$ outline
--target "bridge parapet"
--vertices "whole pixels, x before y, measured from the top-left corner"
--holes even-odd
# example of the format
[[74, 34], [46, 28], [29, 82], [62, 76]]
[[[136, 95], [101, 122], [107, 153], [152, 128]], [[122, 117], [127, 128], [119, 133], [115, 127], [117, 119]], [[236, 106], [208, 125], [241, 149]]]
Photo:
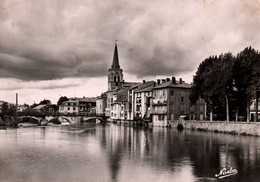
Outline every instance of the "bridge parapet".
[[[29, 122], [41, 125], [47, 125], [48, 123], [63, 124], [79, 124], [85, 122], [90, 122], [94, 119], [97, 120], [102, 123], [106, 121], [106, 117], [104, 116], [99, 116], [95, 115], [91, 116], [83, 115], [79, 116], [73, 115], [64, 115], [54, 116], [56, 115], [50, 116], [51, 115], [46, 116], [42, 116], [38, 115], [39, 116], [20, 116], [18, 117], [20, 121], [19, 123], [25, 122]], [[32, 120], [34, 121], [31, 121]]]

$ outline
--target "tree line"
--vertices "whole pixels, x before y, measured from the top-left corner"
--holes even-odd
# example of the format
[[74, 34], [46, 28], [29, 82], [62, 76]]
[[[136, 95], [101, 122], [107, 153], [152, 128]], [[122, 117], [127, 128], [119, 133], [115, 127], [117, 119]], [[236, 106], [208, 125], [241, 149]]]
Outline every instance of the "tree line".
[[[258, 104], [260, 92], [260, 52], [251, 47], [247, 47], [235, 56], [230, 52], [214, 56], [210, 56], [201, 62], [193, 79], [193, 84], [191, 97], [190, 97], [192, 104], [195, 104], [198, 99], [201, 98], [205, 101], [207, 110], [210, 114], [210, 120], [213, 121], [213, 116], [217, 116], [215, 119], [228, 121], [233, 120], [238, 121], [239, 116], [246, 116], [248, 123], [250, 119], [250, 106], [255, 99], [256, 101], [256, 116], [258, 116]], [[255, 121], [257, 121], [259, 117], [255, 117]]]

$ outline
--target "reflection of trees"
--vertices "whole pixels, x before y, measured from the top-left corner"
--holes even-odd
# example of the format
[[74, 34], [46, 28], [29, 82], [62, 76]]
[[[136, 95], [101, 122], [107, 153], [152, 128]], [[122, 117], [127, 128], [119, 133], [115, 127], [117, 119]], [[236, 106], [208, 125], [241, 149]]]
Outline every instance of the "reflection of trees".
[[255, 181], [260, 179], [260, 175], [256, 179], [253, 175], [249, 176], [246, 174], [257, 174], [256, 172], [257, 166], [260, 166], [260, 149], [258, 148], [260, 140], [253, 137], [244, 137], [221, 134], [185, 131], [179, 133], [173, 129], [169, 130], [165, 128], [138, 128], [122, 125], [111, 125], [108, 127], [100, 127], [100, 132], [96, 133], [100, 136], [102, 146], [105, 150], [107, 154], [112, 180], [116, 182], [122, 163], [122, 157], [138, 164], [141, 162], [145, 164], [161, 170], [162, 168], [166, 170], [174, 171], [184, 165], [188, 160], [188, 165], [193, 166], [193, 175], [200, 177], [212, 177], [224, 167], [231, 167], [235, 168], [240, 172], [232, 179], [243, 179], [246, 181]]

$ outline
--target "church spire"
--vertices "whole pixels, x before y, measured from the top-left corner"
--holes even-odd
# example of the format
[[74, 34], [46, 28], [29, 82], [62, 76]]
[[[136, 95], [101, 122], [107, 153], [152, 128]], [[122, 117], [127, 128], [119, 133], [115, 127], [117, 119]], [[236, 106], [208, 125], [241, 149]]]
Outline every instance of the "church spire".
[[111, 68], [114, 69], [120, 69], [119, 61], [118, 54], [117, 44], [117, 40], [116, 39], [114, 51], [113, 62]]

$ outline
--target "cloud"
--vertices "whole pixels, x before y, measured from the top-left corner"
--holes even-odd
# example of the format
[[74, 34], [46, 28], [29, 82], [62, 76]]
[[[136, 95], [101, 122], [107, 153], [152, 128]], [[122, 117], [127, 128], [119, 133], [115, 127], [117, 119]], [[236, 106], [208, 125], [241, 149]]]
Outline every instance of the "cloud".
[[37, 89], [44, 90], [63, 89], [69, 89], [72, 87], [76, 87], [84, 85], [85, 82], [86, 84], [86, 81], [82, 79], [71, 79], [73, 78], [65, 79], [52, 80], [40, 81], [23, 81], [15, 79], [9, 79], [11, 78], [7, 79], [1, 79], [2, 83], [0, 86], [0, 90], [5, 91], [9, 91], [27, 89]]
[[19, 96], [19, 103], [29, 103], [27, 104], [38, 103], [44, 99], [48, 99], [52, 101], [52, 103], [56, 103], [61, 96], [74, 97], [84, 97], [82, 96], [90, 97], [94, 97], [100, 95], [102, 91], [104, 92], [107, 86], [104, 77], [99, 78], [95, 78], [91, 79], [83, 78], [68, 78], [55, 80], [39, 81], [23, 81], [15, 79], [7, 78], [9, 79], [0, 79], [1, 82], [0, 87], [0, 100], [9, 101], [7, 102], [15, 103], [15, 96], [17, 92]]
[[230, 51], [235, 53], [250, 45], [260, 50], [260, 36], [258, 32], [260, 25], [258, 1], [236, 0], [225, 1], [221, 0], [183, 1], [162, 1], [156, 0], [152, 2], [148, 0], [140, 1], [125, 1], [121, 0], [107, 1], [76, 0], [72, 1], [66, 0], [47, 0], [43, 1], [37, 0], [12, 0], [8, 1], [0, 1], [0, 78], [13, 78], [27, 81], [54, 80], [66, 78], [88, 78], [103, 77], [107, 75], [107, 71], [111, 64], [113, 54], [114, 40], [118, 39], [120, 63], [125, 73], [135, 75], [139, 78], [143, 77], [161, 75], [176, 75], [195, 71], [200, 62], [210, 55]]

